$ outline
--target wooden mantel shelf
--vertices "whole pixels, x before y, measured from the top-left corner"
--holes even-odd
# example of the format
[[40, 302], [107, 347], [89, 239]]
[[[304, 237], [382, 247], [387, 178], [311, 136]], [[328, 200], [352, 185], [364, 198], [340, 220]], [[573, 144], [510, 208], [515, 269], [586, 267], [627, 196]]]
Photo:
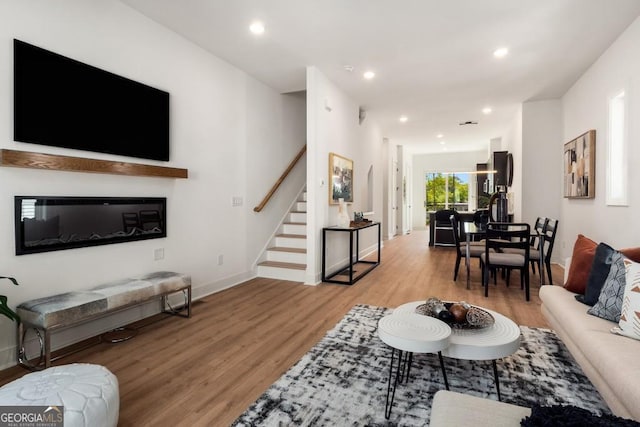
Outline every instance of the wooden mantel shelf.
[[180, 178], [188, 178], [188, 170], [186, 169], [159, 166], [125, 162], [103, 160], [30, 152], [21, 151], [6, 149], [0, 149], [0, 166], [30, 168], [67, 171], [95, 173], [155, 177]]

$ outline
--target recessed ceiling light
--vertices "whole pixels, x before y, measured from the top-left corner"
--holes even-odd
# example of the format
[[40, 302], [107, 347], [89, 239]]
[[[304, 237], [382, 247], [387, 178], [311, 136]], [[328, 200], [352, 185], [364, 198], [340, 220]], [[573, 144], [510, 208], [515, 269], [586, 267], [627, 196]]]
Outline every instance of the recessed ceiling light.
[[354, 66], [350, 65], [345, 65], [344, 67], [345, 71], [349, 72], [353, 72], [354, 70]]
[[264, 24], [259, 21], [255, 21], [249, 26], [250, 32], [256, 35], [260, 35], [264, 33], [265, 29]]
[[375, 77], [375, 73], [372, 71], [366, 71], [363, 75], [364, 78], [369, 80], [374, 78]]
[[440, 141], [440, 145], [445, 145], [446, 143], [444, 140], [442, 141]]
[[400, 116], [399, 119], [400, 122], [404, 123], [408, 121], [408, 117], [403, 115], [404, 116]]
[[442, 147], [442, 151], [447, 151], [447, 147]]
[[485, 114], [490, 114], [492, 112], [492, 108], [488, 107], [486, 107], [482, 109], [482, 112]]
[[435, 135], [438, 137], [436, 138], [443, 138], [444, 135], [440, 133], [440, 134]]
[[504, 47], [503, 47], [496, 49], [493, 53], [494, 57], [498, 58], [502, 58], [506, 56], [507, 55], [509, 51], [508, 48]]

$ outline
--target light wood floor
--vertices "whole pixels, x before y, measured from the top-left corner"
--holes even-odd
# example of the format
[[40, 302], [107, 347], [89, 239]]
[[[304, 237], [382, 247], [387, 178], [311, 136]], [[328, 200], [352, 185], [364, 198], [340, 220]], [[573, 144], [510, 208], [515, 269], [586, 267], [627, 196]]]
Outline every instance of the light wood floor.
[[[255, 279], [195, 302], [191, 319], [171, 317], [145, 323], [135, 339], [119, 344], [100, 344], [59, 360], [56, 364], [79, 362], [105, 365], [118, 377], [120, 389], [120, 426], [170, 425], [227, 426], [343, 317], [354, 304], [362, 304], [393, 307], [409, 301], [422, 300], [432, 296], [450, 300], [463, 300], [495, 310], [511, 318], [518, 324], [539, 327], [548, 327], [540, 312], [538, 276], [532, 276], [531, 301], [526, 303], [516, 273], [509, 288], [500, 280], [490, 288], [489, 298], [483, 297], [477, 260], [473, 260], [471, 290], [466, 289], [464, 266], [456, 283], [452, 279], [455, 256], [452, 248], [429, 248], [427, 232], [415, 232], [383, 243], [382, 264], [353, 286], [326, 284], [308, 287], [298, 283], [268, 279]], [[0, 372], [0, 385], [24, 375], [25, 371], [17, 367]], [[560, 283], [563, 271], [559, 266], [553, 266], [554, 283]]]

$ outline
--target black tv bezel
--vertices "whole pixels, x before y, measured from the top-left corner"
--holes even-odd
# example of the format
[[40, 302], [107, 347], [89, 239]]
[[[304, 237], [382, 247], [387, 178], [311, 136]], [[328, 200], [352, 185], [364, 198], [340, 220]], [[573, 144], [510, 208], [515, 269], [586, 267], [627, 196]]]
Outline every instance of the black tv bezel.
[[[14, 38], [14, 62], [13, 66], [14, 74], [14, 106], [13, 110], [14, 140], [20, 142], [85, 151], [118, 155], [149, 160], [170, 161], [170, 96], [168, 92], [85, 63], [29, 43]], [[142, 140], [133, 145], [121, 142], [114, 144], [113, 139], [102, 138], [99, 130], [90, 135], [74, 135], [70, 129], [68, 137], [50, 136], [42, 138], [35, 138], [24, 129], [25, 113], [21, 104], [24, 100], [20, 94], [21, 87], [20, 72], [25, 65], [19, 61], [18, 50], [26, 48], [38, 53], [47, 58], [52, 58], [59, 62], [60, 66], [74, 67], [87, 75], [98, 76], [110, 84], [122, 88], [128, 86], [128, 90], [148, 97], [152, 95], [156, 100], [154, 106], [158, 111], [158, 133], [160, 137], [154, 139], [152, 144], [146, 145]], [[101, 105], [97, 102], [89, 105], [86, 109]], [[81, 143], [85, 140], [93, 141], [90, 145]], [[78, 111], [77, 107], [71, 111]], [[107, 122], [101, 122], [102, 126]]]
[[[167, 237], [167, 197], [87, 197], [65, 196], [14, 196], [15, 250], [16, 255], [23, 255], [55, 251], [122, 243]], [[87, 240], [29, 248], [20, 245], [19, 242], [24, 240], [19, 237], [24, 234], [21, 225], [21, 201], [25, 199], [58, 200], [67, 202], [72, 201], [76, 201], [78, 205], [85, 204], [90, 205], [120, 202], [119, 204], [143, 204], [146, 202], [162, 205], [163, 213], [163, 225], [162, 233], [133, 236], [125, 236], [121, 238], [112, 238], [108, 240]]]

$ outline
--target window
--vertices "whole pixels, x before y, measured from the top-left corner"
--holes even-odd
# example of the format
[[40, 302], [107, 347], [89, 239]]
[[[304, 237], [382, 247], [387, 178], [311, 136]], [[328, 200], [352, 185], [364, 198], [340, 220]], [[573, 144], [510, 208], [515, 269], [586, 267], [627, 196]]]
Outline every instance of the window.
[[606, 185], [607, 190], [606, 199], [607, 205], [627, 206], [627, 148], [625, 106], [625, 93], [622, 92], [610, 99], [609, 104], [608, 154], [607, 160]]
[[[426, 174], [426, 201], [425, 205], [427, 211], [434, 211], [442, 209], [468, 210], [469, 188], [469, 173], [454, 173], [436, 172]], [[428, 214], [427, 216], [427, 224], [428, 222]]]

